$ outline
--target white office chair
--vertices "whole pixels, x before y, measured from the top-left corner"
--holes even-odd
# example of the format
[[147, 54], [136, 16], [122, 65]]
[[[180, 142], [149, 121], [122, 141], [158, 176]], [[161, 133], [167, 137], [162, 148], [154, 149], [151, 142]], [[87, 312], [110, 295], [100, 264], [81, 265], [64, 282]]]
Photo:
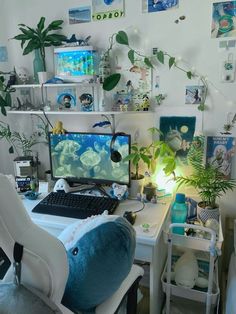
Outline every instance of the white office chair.
[[[35, 289], [40, 291], [60, 307], [63, 313], [73, 313], [66, 308], [60, 303], [63, 295], [68, 275], [68, 265], [66, 252], [62, 243], [57, 239], [33, 223], [31, 219], [26, 211], [20, 198], [17, 194], [12, 185], [6, 176], [0, 174], [0, 245], [10, 260], [13, 261], [13, 250], [15, 242], [17, 242], [24, 246], [24, 250], [22, 262], [22, 283]], [[137, 299], [137, 291], [138, 283], [143, 274], [143, 269], [134, 264], [130, 272], [117, 291], [108, 299], [96, 308], [96, 313], [105, 314], [111, 314], [116, 312], [121, 302], [127, 293], [127, 314], [136, 313]]]

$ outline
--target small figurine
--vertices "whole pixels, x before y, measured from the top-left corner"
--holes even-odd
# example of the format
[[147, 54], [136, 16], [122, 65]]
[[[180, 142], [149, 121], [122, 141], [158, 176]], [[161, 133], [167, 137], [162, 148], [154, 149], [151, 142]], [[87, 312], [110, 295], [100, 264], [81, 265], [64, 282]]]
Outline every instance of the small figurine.
[[119, 200], [123, 200], [127, 199], [128, 195], [128, 189], [127, 185], [122, 185], [115, 183], [114, 184], [113, 182], [112, 187], [111, 193], [112, 197], [117, 198]]
[[63, 100], [63, 104], [65, 108], [70, 108], [71, 106], [71, 102], [72, 98], [71, 97], [69, 94], [65, 94], [67, 95], [64, 95]]
[[62, 121], [58, 121], [60, 120], [56, 121], [55, 125], [52, 129], [52, 134], [65, 134], [66, 130], [63, 128], [63, 124]]
[[149, 97], [146, 95], [143, 96], [143, 101], [140, 106], [141, 106], [142, 110], [144, 111], [148, 111], [148, 110], [150, 106], [150, 104]]
[[86, 93], [82, 94], [79, 98], [79, 99], [81, 103], [82, 112], [83, 111], [93, 111], [93, 99], [92, 95], [88, 93]]
[[131, 79], [130, 81], [129, 79], [126, 84], [127, 92], [129, 94], [133, 94], [133, 90], [134, 90], [132, 83]]
[[29, 73], [27, 69], [23, 67], [16, 67], [17, 79], [18, 83], [25, 84], [29, 82], [30, 77]]

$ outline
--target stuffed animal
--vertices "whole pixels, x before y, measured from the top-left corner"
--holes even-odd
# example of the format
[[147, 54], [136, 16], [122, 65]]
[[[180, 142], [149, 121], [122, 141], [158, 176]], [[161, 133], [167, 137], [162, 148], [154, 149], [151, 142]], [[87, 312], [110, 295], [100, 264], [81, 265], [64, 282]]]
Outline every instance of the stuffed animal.
[[116, 183], [114, 183], [113, 182], [112, 187], [111, 193], [112, 197], [117, 198], [119, 200], [123, 200], [127, 199], [128, 195], [128, 189], [127, 185], [120, 185]]
[[52, 134], [65, 134], [66, 130], [63, 128], [63, 124], [62, 121], [58, 121], [60, 120], [56, 121], [55, 125], [52, 130]]

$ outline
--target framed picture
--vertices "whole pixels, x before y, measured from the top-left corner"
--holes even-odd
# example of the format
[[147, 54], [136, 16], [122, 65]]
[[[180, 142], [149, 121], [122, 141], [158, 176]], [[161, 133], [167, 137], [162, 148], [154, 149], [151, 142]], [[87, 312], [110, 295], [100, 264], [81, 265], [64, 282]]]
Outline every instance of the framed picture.
[[185, 104], [201, 104], [203, 100], [205, 97], [205, 87], [203, 86], [199, 86], [193, 85], [195, 86], [186, 86], [185, 97]]
[[69, 24], [74, 24], [90, 22], [91, 20], [91, 7], [89, 6], [83, 7], [73, 8], [69, 9]]
[[236, 1], [226, 1], [222, 2], [219, 2], [213, 3], [212, 16], [211, 37], [215, 38], [236, 37]]

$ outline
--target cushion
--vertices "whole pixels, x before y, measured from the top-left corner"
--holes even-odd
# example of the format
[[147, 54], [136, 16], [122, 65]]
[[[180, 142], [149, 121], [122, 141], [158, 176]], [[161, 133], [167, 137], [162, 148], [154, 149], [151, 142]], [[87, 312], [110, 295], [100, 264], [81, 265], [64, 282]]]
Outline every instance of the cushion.
[[78, 311], [91, 312], [96, 306], [104, 301], [112, 295], [119, 287], [130, 271], [133, 262], [135, 249], [135, 232], [132, 226], [124, 218], [113, 215], [104, 215], [94, 216], [82, 221], [76, 222], [63, 231], [59, 238], [64, 244], [67, 251], [69, 266], [69, 276], [63, 297], [62, 304], [74, 312]]

